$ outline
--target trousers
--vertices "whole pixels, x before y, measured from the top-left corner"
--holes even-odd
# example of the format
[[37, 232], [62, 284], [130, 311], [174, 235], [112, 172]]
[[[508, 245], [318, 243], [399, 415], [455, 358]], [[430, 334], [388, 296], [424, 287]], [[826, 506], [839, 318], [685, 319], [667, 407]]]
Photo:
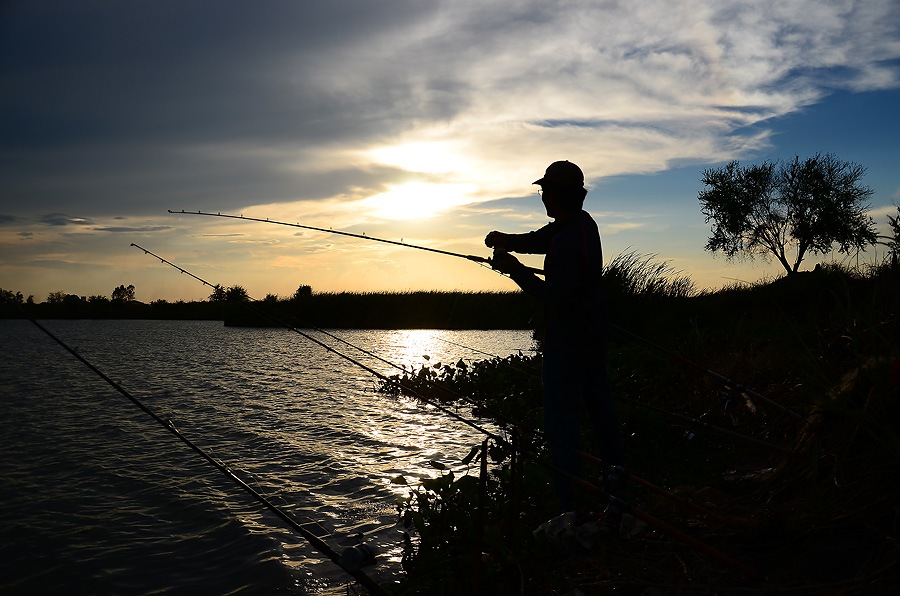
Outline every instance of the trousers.
[[586, 413], [595, 437], [597, 456], [607, 465], [624, 466], [624, 451], [606, 365], [606, 350], [603, 346], [591, 349], [563, 348], [544, 351], [542, 371], [544, 418], [544, 429], [554, 469], [552, 475], [554, 492], [560, 511], [573, 511], [576, 506], [574, 483], [570, 476], [582, 477], [583, 463], [576, 450], [581, 450], [583, 413]]

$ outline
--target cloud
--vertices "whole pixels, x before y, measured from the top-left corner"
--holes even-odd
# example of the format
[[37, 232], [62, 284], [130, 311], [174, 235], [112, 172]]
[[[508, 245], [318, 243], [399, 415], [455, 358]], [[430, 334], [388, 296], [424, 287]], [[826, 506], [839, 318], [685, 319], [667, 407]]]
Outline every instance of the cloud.
[[648, 224], [635, 222], [623, 222], [621, 223], [610, 223], [604, 224], [603, 229], [606, 234], [614, 234], [644, 228]]
[[882, 218], [889, 215], [892, 216], [896, 216], [898, 213], [898, 205], [885, 205], [868, 211], [868, 215], [876, 219]]
[[[89, 216], [158, 213], [161, 208], [232, 208], [344, 196], [365, 199], [411, 182], [450, 185], [478, 182], [468, 201], [513, 196], [551, 160], [563, 154], [582, 164], [589, 177], [664, 170], [677, 160], [719, 161], [767, 146], [767, 131], [735, 131], [815, 102], [832, 89], [872, 90], [896, 87], [900, 9], [896, 3], [743, 2], [658, 0], [638, 3], [571, 1], [552, 7], [540, 2], [456, 2], [431, 5], [411, 1], [286, 3], [253, 9], [192, 1], [161, 9], [154, 3], [112, 4], [90, 14], [65, 5], [18, 5], [8, 12], [2, 32], [10, 49], [0, 61], [4, 92], [0, 98], [4, 135], [0, 155], [12, 165], [2, 195], [23, 197], [14, 215], [33, 209], [61, 211], [75, 199]], [[416, 145], [437, 148], [444, 157], [423, 165], [421, 155], [396, 160], [397, 149]]]
[[90, 219], [79, 217], [70, 216], [64, 213], [50, 213], [44, 215], [39, 218], [40, 223], [47, 226], [86, 226], [93, 225], [93, 223]]

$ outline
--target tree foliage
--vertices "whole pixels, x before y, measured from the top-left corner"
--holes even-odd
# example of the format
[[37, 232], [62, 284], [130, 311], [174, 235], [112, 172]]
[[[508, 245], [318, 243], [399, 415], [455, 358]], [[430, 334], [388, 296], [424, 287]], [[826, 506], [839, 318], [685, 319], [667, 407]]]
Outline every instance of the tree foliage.
[[130, 284], [127, 286], [121, 285], [115, 288], [112, 293], [111, 296], [112, 301], [117, 302], [129, 302], [135, 300], [135, 286]]
[[310, 285], [305, 285], [301, 284], [294, 293], [290, 299], [294, 301], [299, 302], [307, 300], [311, 297], [312, 293], [312, 289]]
[[21, 305], [24, 301], [24, 295], [20, 292], [14, 292], [0, 288], [0, 303], [11, 304], [16, 304]]
[[[839, 251], [845, 253], [874, 244], [877, 237], [874, 221], [867, 214], [865, 201], [874, 191], [860, 182], [866, 169], [857, 164], [840, 160], [832, 154], [817, 154], [804, 160], [797, 157], [791, 162], [766, 162], [744, 166], [733, 160], [722, 168], [705, 170], [701, 180], [706, 187], [698, 195], [707, 223], [713, 223], [706, 250], [713, 252], [721, 251], [729, 258], [774, 255], [789, 274], [795, 273], [807, 255], [827, 253], [836, 243]], [[788, 259], [790, 249], [796, 250], [793, 262]]]
[[245, 302], [250, 301], [250, 297], [246, 289], [239, 285], [235, 285], [227, 288], [220, 286], [216, 286], [209, 297], [209, 302]]

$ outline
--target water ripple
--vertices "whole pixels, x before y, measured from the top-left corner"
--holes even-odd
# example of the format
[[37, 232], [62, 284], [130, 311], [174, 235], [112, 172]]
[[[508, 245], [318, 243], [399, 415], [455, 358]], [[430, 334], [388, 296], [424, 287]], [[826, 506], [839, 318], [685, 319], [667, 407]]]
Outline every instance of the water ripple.
[[[346, 575], [242, 491], [26, 321], [0, 321], [0, 346], [6, 356], [0, 363], [0, 532], [0, 592], [14, 594], [64, 590], [68, 593], [306, 594], [330, 591], [349, 581]], [[393, 501], [407, 490], [390, 482], [399, 473], [411, 479], [436, 475], [428, 460], [437, 459], [453, 466], [482, 436], [433, 409], [375, 393], [372, 374], [286, 330], [225, 328], [218, 322], [124, 321], [47, 321], [48, 328], [184, 434], [297, 519], [310, 522], [338, 550], [342, 541], [358, 532], [382, 529], [369, 539], [380, 553], [378, 565], [366, 571], [382, 582], [398, 575], [400, 535]], [[501, 356], [531, 347], [528, 332], [372, 331], [333, 331], [343, 339], [407, 368], [435, 362], [485, 357], [456, 343]], [[359, 352], [352, 355], [384, 375], [397, 372], [391, 365]], [[349, 353], [347, 346], [319, 334], [330, 345]]]

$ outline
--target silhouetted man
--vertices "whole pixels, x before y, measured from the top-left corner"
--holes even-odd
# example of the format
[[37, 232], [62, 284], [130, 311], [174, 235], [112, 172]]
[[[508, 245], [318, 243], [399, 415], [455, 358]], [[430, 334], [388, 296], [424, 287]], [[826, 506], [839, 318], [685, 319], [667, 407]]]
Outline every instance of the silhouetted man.
[[[581, 459], [573, 452], [581, 447], [581, 410], [586, 409], [595, 432], [601, 459], [609, 465], [624, 466], [623, 448], [610, 390], [605, 361], [609, 325], [601, 277], [603, 264], [601, 242], [597, 225], [589, 214], [582, 209], [586, 193], [583, 173], [577, 165], [567, 161], [556, 161], [547, 168], [544, 176], [536, 181], [547, 215], [554, 220], [538, 230], [522, 234], [509, 234], [493, 231], [486, 236], [485, 245], [495, 249], [491, 264], [495, 269], [508, 274], [523, 290], [543, 303], [546, 313], [542, 370], [545, 431], [554, 466], [565, 473], [581, 476]], [[554, 476], [554, 491], [561, 511], [569, 511], [576, 508], [572, 481], [562, 473]], [[544, 281], [527, 269], [510, 252], [544, 255]], [[606, 487], [611, 493], [617, 488], [608, 476]]]

